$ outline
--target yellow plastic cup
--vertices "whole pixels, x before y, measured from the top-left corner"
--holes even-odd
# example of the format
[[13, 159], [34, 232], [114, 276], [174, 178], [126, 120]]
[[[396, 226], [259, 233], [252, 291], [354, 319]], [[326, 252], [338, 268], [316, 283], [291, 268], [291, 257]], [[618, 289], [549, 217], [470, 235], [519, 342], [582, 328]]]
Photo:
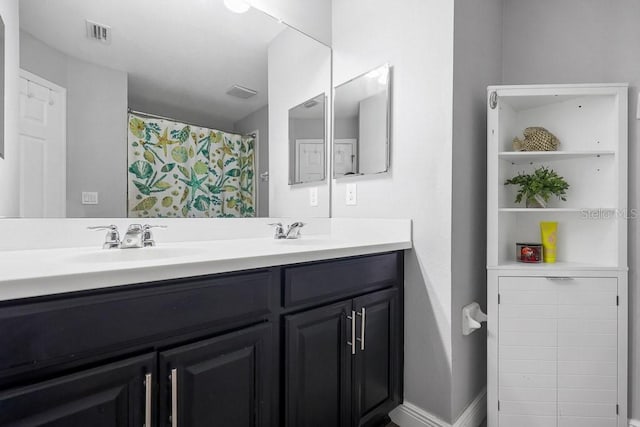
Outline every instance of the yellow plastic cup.
[[543, 247], [543, 259], [545, 263], [556, 263], [557, 241], [557, 234], [558, 222], [540, 222], [541, 236]]

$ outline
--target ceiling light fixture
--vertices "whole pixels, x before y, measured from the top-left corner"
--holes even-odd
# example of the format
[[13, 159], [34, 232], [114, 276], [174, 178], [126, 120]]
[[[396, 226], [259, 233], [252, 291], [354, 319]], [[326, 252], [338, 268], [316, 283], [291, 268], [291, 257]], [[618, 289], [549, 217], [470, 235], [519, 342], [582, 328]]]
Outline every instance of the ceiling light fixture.
[[250, 8], [251, 7], [249, 3], [245, 0], [224, 0], [224, 3], [227, 8], [233, 12], [239, 14], [247, 12]]

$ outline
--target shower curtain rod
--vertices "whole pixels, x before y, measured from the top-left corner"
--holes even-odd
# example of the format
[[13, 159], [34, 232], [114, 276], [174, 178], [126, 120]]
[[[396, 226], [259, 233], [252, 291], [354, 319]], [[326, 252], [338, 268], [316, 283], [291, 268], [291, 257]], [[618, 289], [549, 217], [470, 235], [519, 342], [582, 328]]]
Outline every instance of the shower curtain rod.
[[[137, 115], [145, 117], [171, 121], [178, 123], [182, 123], [191, 126], [201, 127], [209, 129], [213, 129], [212, 127], [208, 126], [204, 126], [197, 124], [192, 123], [183, 121], [168, 117], [140, 111], [134, 110], [128, 107], [128, 113]], [[243, 134], [239, 132], [235, 131], [229, 131], [222, 129], [214, 129], [223, 132], [234, 134], [242, 136], [249, 136], [255, 139], [257, 135], [255, 133]]]

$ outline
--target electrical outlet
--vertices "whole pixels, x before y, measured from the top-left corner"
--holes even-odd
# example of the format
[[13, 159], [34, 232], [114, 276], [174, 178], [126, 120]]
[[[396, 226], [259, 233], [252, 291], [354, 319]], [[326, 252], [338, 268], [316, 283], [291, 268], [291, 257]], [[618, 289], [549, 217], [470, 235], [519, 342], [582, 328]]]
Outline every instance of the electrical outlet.
[[355, 183], [351, 183], [353, 184], [346, 184], [346, 205], [357, 205], [357, 187]]
[[318, 188], [316, 187], [313, 187], [309, 188], [309, 200], [310, 206], [315, 207], [319, 206], [318, 205]]
[[98, 203], [98, 192], [82, 192], [82, 204], [85, 205], [97, 205]]

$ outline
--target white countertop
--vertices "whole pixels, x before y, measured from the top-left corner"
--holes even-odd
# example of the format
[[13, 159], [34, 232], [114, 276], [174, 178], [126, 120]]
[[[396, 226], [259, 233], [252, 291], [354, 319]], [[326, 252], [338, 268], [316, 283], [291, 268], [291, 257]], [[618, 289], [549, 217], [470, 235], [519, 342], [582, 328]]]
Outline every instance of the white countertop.
[[362, 227], [352, 233], [344, 232], [345, 228], [340, 226], [334, 228], [330, 233], [304, 236], [298, 240], [276, 240], [266, 237], [203, 241], [160, 243], [154, 248], [105, 250], [91, 247], [40, 249], [0, 252], [0, 301], [154, 281], [251, 269], [406, 249], [412, 248], [410, 221], [399, 222], [403, 227], [394, 231], [386, 227], [384, 232], [375, 232], [375, 221], [369, 223], [373, 230]]

